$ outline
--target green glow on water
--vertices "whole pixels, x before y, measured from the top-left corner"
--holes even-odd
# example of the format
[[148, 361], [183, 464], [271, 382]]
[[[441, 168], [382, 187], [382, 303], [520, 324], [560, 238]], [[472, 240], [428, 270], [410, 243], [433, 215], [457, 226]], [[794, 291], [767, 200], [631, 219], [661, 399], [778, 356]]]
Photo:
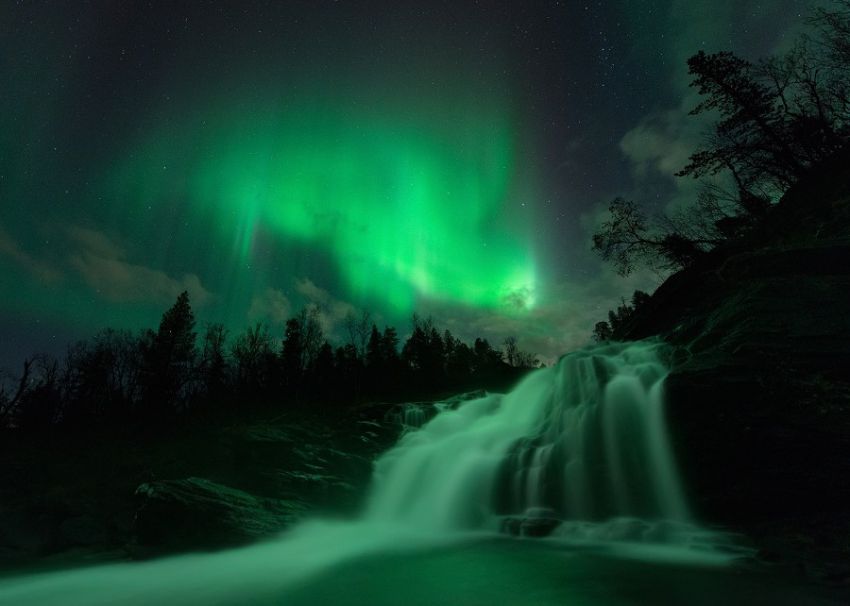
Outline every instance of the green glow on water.
[[[210, 220], [241, 266], [250, 265], [259, 231], [272, 234], [279, 241], [321, 251], [332, 260], [350, 298], [380, 301], [395, 311], [408, 313], [422, 298], [481, 307], [509, 306], [519, 311], [533, 307], [537, 279], [528, 224], [518, 210], [522, 193], [514, 172], [517, 153], [512, 124], [504, 108], [481, 108], [468, 103], [413, 106], [398, 103], [366, 108], [360, 103], [314, 99], [284, 99], [273, 103], [230, 103], [182, 118], [179, 127], [170, 119], [148, 131], [119, 157], [108, 184], [108, 194], [140, 209], [172, 204]], [[293, 272], [293, 260], [282, 260], [281, 273]]]

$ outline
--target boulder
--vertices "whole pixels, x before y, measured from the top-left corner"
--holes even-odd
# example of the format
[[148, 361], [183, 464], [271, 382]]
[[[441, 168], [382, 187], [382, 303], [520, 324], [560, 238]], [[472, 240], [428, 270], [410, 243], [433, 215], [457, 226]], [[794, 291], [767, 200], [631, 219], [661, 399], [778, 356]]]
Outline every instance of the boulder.
[[500, 532], [513, 536], [532, 537], [538, 538], [549, 536], [563, 521], [557, 518], [554, 510], [547, 508], [529, 508], [520, 516], [505, 516], [501, 521]]

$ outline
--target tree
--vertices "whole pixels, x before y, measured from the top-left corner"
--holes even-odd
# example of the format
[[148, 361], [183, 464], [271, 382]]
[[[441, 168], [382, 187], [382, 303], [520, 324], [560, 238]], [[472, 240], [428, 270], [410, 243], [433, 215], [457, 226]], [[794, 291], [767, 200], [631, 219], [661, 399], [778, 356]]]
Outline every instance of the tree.
[[323, 330], [319, 321], [319, 313], [316, 307], [304, 307], [297, 316], [287, 320], [281, 353], [281, 362], [283, 370], [283, 378], [290, 391], [297, 392], [303, 384], [304, 380], [314, 366], [320, 350], [324, 342]]
[[273, 340], [266, 325], [258, 321], [254, 326], [247, 328], [245, 332], [237, 337], [232, 349], [232, 355], [235, 363], [236, 381], [239, 389], [249, 395], [257, 396], [265, 394], [271, 387], [274, 379], [277, 362]]
[[290, 392], [295, 392], [298, 388], [302, 381], [304, 368], [303, 364], [305, 344], [303, 323], [299, 317], [294, 317], [287, 320], [285, 327], [285, 332], [282, 344], [281, 359], [284, 382]]
[[691, 155], [688, 163], [676, 176], [697, 178], [703, 185], [699, 196], [687, 210], [650, 220], [635, 203], [618, 198], [611, 203], [609, 218], [593, 237], [593, 248], [604, 260], [611, 261], [619, 273], [626, 275], [641, 264], [662, 273], [691, 265], [705, 252], [729, 240], [752, 244], [771, 231], [765, 228], [772, 203], [811, 170], [850, 145], [850, 0], [840, 0], [834, 8], [818, 8], [812, 19], [814, 34], [802, 36], [789, 52], [753, 63], [730, 52], [707, 53], [700, 51], [688, 60], [689, 75], [702, 100], [689, 112], [693, 115], [707, 114], [717, 117], [701, 148]]
[[30, 359], [34, 371], [28, 378], [28, 388], [22, 393], [17, 407], [15, 411], [14, 423], [17, 427], [25, 429], [40, 429], [57, 423], [60, 418], [62, 406], [62, 397], [59, 378], [59, 364], [56, 359], [45, 354], [39, 354]]
[[508, 365], [513, 367], [517, 365], [519, 351], [516, 336], [509, 336], [503, 341], [504, 349], [504, 354], [505, 360], [508, 364]]
[[367, 367], [371, 369], [377, 370], [381, 369], [384, 363], [384, 354], [381, 339], [381, 335], [376, 325], [373, 323], [366, 348], [366, 352], [365, 359]]
[[817, 45], [823, 57], [822, 62], [825, 68], [842, 73], [850, 72], [850, 0], [834, 0], [832, 8], [817, 7], [811, 20], [815, 33], [813, 44]]
[[595, 324], [593, 333], [593, 337], [596, 342], [607, 342], [612, 340], [613, 334], [609, 323], [605, 321], [600, 321]]
[[703, 98], [690, 114], [716, 112], [719, 118], [715, 124], [707, 145], [691, 156], [689, 164], [677, 174], [699, 177], [729, 170], [741, 189], [750, 191], [762, 184], [779, 194], [801, 179], [811, 167], [829, 158], [850, 142], [850, 18], [850, 0], [840, 0], [830, 8], [818, 7], [810, 21], [813, 31], [800, 37], [789, 51], [753, 64], [729, 52], [709, 54], [699, 52], [688, 60], [689, 73], [693, 78], [692, 85]]
[[21, 401], [30, 388], [30, 378], [35, 360], [32, 358], [24, 359], [22, 373], [16, 380], [8, 375], [0, 376], [0, 427], [10, 425]]
[[485, 374], [493, 372], [503, 365], [501, 352], [493, 348], [489, 343], [487, 339], [480, 338], [476, 338], [472, 349], [473, 355], [473, 366], [472, 371], [476, 374]]
[[627, 304], [624, 298], [621, 303], [615, 310], [609, 310], [608, 315], [608, 321], [599, 322], [594, 325], [593, 337], [596, 342], [604, 342], [628, 338], [627, 334], [630, 323], [636, 312], [649, 302], [652, 299], [650, 295], [640, 290], [635, 290], [631, 299], [631, 304]]
[[178, 297], [174, 305], [163, 314], [159, 327], [156, 332], [148, 331], [144, 336], [142, 344], [142, 381], [145, 399], [150, 407], [162, 410], [173, 408], [185, 395], [184, 390], [191, 378], [197, 353], [196, 348], [195, 318], [189, 300], [188, 292], [184, 291]]
[[345, 318], [345, 324], [349, 337], [349, 343], [355, 348], [357, 355], [360, 359], [364, 359], [366, 355], [366, 349], [372, 326], [371, 316], [370, 312], [363, 310], [359, 318], [356, 317], [353, 311], [350, 311]]
[[81, 341], [71, 346], [66, 354], [62, 381], [66, 403], [63, 421], [71, 423], [90, 423], [96, 419], [102, 421], [108, 418], [125, 417], [131, 413], [138, 400], [143, 363], [140, 339], [128, 331], [105, 329], [88, 341]]
[[516, 368], [529, 369], [540, 367], [540, 361], [535, 355], [529, 352], [521, 350], [517, 352], [516, 359]]
[[688, 237], [675, 231], [675, 222], [668, 222], [666, 230], [658, 224], [651, 227], [644, 212], [634, 202], [617, 197], [609, 206], [609, 219], [602, 224], [600, 230], [592, 236], [593, 250], [597, 252], [603, 260], [612, 262], [619, 274], [625, 276], [631, 273], [637, 266], [642, 265], [657, 271], [667, 271], [680, 269], [691, 264], [707, 250], [719, 241], [709, 237]]
[[761, 79], [759, 71], [749, 62], [729, 52], [708, 54], [702, 51], [688, 59], [689, 74], [694, 77], [691, 84], [704, 99], [689, 113], [696, 115], [708, 112], [717, 112], [719, 118], [708, 146], [693, 154], [688, 165], [677, 175], [699, 177], [716, 174], [732, 168], [747, 185], [760, 180], [766, 175], [779, 189], [784, 189], [798, 180], [805, 173], [805, 165], [795, 148], [794, 141], [785, 127], [776, 92]]
[[436, 328], [431, 317], [423, 319], [415, 313], [412, 319], [413, 329], [412, 334], [405, 343], [402, 350], [402, 358], [409, 369], [413, 370], [424, 384], [439, 384], [444, 376], [444, 344], [439, 332]]
[[227, 329], [221, 323], [208, 323], [205, 331], [199, 369], [204, 392], [209, 399], [215, 399], [220, 398], [227, 388], [229, 369], [229, 365], [226, 354]]

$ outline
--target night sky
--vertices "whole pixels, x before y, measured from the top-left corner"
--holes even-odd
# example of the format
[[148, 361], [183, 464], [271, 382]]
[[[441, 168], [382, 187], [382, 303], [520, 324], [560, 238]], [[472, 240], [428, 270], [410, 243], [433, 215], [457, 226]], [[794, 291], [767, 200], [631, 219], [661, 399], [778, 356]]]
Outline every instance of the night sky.
[[808, 1], [695, 0], [582, 2], [347, 1], [263, 2], [79, 2], [1, 2], [0, 23], [0, 366], [15, 363], [36, 349], [61, 353], [68, 342], [108, 326], [133, 329], [153, 327], [181, 290], [188, 290], [200, 324], [220, 320], [237, 332], [253, 321], [265, 321], [279, 337], [285, 319], [306, 305], [319, 305], [327, 334], [339, 341], [345, 315], [367, 309], [379, 324], [391, 323], [404, 337], [414, 310], [463, 337], [486, 336], [496, 343], [512, 333], [522, 346], [546, 360], [588, 341], [593, 325], [634, 288], [653, 289], [660, 277], [645, 272], [621, 279], [590, 252], [590, 236], [613, 196], [634, 197], [652, 211], [688, 203], [695, 184], [674, 179], [705, 127], [686, 113], [694, 104], [684, 60], [697, 51], [732, 50], [751, 59], [783, 49], [805, 24]]

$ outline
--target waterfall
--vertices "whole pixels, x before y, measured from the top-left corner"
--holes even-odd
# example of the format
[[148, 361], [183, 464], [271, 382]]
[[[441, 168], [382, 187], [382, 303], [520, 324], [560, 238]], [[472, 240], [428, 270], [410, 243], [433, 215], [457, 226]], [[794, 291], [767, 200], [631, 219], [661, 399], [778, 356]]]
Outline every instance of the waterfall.
[[281, 537], [244, 548], [211, 554], [179, 556], [151, 562], [118, 564], [0, 580], [0, 603], [21, 606], [49, 605], [246, 604], [248, 600], [278, 595], [339, 563], [378, 554], [467, 540], [472, 536], [496, 536], [499, 529], [518, 534], [550, 534], [574, 542], [621, 540], [619, 544], [676, 544], [689, 552], [700, 542], [711, 543], [706, 533], [691, 524], [667, 437], [662, 406], [663, 382], [667, 372], [659, 356], [662, 344], [652, 341], [598, 346], [565, 355], [554, 367], [533, 371], [508, 395], [492, 394], [439, 407], [434, 416], [417, 430], [422, 410], [412, 412], [406, 420], [409, 425], [396, 446], [376, 461], [373, 482], [361, 517], [353, 521], [314, 521], [302, 523]]
[[365, 517], [371, 520], [389, 520], [436, 533], [493, 527], [493, 520], [506, 516], [544, 515], [561, 520], [601, 521], [626, 516], [687, 522], [689, 516], [667, 437], [663, 408], [663, 381], [668, 372], [659, 357], [660, 343], [652, 341], [626, 344], [611, 344], [585, 349], [563, 356], [555, 366], [535, 371], [507, 395], [492, 394], [442, 411], [418, 430], [405, 433], [397, 445], [378, 460]]

